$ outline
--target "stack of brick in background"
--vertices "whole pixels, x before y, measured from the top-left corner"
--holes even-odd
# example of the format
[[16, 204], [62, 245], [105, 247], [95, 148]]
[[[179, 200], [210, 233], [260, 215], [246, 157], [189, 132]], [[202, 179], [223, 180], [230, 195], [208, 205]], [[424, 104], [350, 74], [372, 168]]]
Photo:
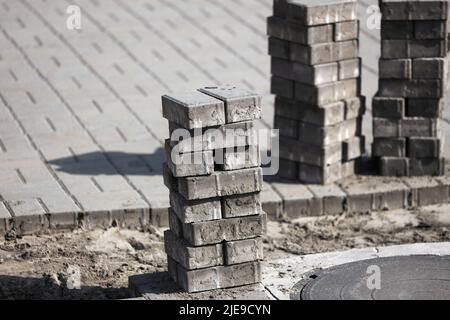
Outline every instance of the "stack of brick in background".
[[382, 15], [381, 33], [382, 41], [382, 51], [379, 66], [379, 92], [373, 100], [373, 130], [374, 134], [373, 155], [379, 159], [379, 168], [382, 176], [407, 176], [440, 175], [444, 173], [443, 147], [444, 143], [440, 130], [439, 118], [441, 118], [448, 74], [448, 5], [447, 1], [416, 1], [382, 0], [380, 4]]
[[[188, 292], [193, 292], [252, 284], [260, 281], [260, 261], [263, 257], [263, 252], [261, 236], [265, 230], [266, 216], [261, 207], [260, 192], [262, 185], [262, 173], [254, 120], [261, 117], [261, 97], [234, 87], [210, 87], [187, 93], [163, 96], [162, 100], [164, 117], [169, 120], [171, 139], [166, 141], [167, 162], [164, 171], [165, 184], [170, 190], [170, 207], [169, 218], [170, 229], [165, 234], [165, 246], [168, 257], [168, 268], [172, 278]], [[171, 153], [178, 154], [184, 160], [192, 160], [184, 163], [177, 162]], [[182, 139], [178, 139], [179, 134], [186, 135], [182, 132], [190, 134]], [[221, 140], [222, 134], [230, 134]]]
[[362, 117], [365, 111], [365, 100], [360, 93], [360, 79], [361, 65], [358, 53], [359, 22], [356, 18], [356, 1], [350, 0], [274, 0], [274, 16], [268, 18], [269, 52], [272, 57], [272, 73], [271, 92], [276, 95], [274, 127], [280, 129], [280, 176], [289, 179], [297, 179], [305, 183], [326, 184], [354, 174], [357, 160], [364, 152], [365, 140], [362, 134]]

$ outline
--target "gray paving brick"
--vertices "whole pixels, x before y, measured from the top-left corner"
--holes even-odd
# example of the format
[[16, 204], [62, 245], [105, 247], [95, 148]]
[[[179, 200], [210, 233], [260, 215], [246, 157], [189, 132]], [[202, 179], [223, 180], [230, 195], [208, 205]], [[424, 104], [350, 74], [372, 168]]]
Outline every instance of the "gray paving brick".
[[198, 222], [205, 221], [213, 220], [222, 218], [221, 202], [219, 198], [202, 200], [193, 200], [189, 201], [185, 199], [182, 196], [175, 192], [171, 192], [170, 197], [170, 204], [172, 209], [176, 214], [178, 218], [181, 222], [186, 223]]
[[345, 60], [341, 61], [338, 62], [339, 70], [339, 77], [338, 75], [339, 80], [343, 80], [359, 78], [361, 75], [361, 61], [358, 57], [358, 59]]
[[446, 70], [448, 70], [448, 62], [446, 59], [436, 58], [423, 58], [421, 59], [416, 59], [412, 60], [412, 74], [413, 78], [418, 79], [445, 79]]
[[[413, 72], [412, 61], [409, 59], [390, 59], [388, 60], [384, 59], [380, 59], [379, 64], [379, 77], [385, 79], [411, 79]], [[419, 78], [418, 76], [413, 78]]]
[[406, 157], [406, 138], [375, 138], [373, 142], [372, 149], [372, 155], [378, 157], [384, 156], [389, 157]]
[[261, 166], [260, 151], [258, 146], [253, 146], [252, 145], [244, 147], [228, 148], [220, 150], [215, 150], [215, 156], [220, 156], [217, 163], [222, 169], [226, 171], [237, 170]]
[[8, 207], [12, 209], [13, 215], [13, 229], [20, 234], [25, 234], [23, 235], [39, 232], [49, 227], [46, 219], [44, 216], [46, 212], [42, 206], [37, 199], [27, 198], [29, 199], [20, 199], [8, 200], [7, 203]]
[[2, 235], [8, 231], [9, 227], [9, 220], [11, 217], [11, 216], [9, 212], [5, 206], [3, 202], [0, 202], [0, 235]]
[[263, 242], [261, 237], [256, 237], [258, 238], [227, 242], [224, 243], [225, 250], [225, 259], [226, 265], [232, 265], [261, 260], [263, 260]]
[[182, 230], [183, 238], [193, 245], [195, 246], [199, 246], [218, 243], [225, 241], [231, 241], [247, 239], [262, 235], [265, 233], [266, 227], [266, 213], [258, 215], [225, 219], [187, 224], [182, 224]]
[[358, 136], [350, 138], [344, 141], [342, 146], [343, 148], [343, 159], [344, 161], [348, 161], [353, 160], [362, 156], [365, 152], [365, 137], [363, 136]]
[[392, 21], [383, 19], [381, 22], [381, 38], [384, 40], [405, 40], [414, 38], [414, 21], [402, 20]]
[[412, 2], [392, 0], [384, 0], [380, 3], [380, 7], [383, 19], [390, 20], [447, 20], [447, 10], [448, 6], [446, 1], [416, 1]]
[[308, 187], [315, 197], [322, 200], [323, 206], [323, 214], [326, 215], [340, 214], [344, 212], [344, 203], [346, 195], [341, 188], [336, 185], [321, 186], [319, 185], [310, 185]]
[[406, 158], [386, 157], [381, 157], [379, 160], [379, 168], [381, 176], [395, 177], [396, 176], [401, 177], [410, 175], [410, 159]]
[[322, 202], [314, 198], [312, 193], [308, 189], [306, 186], [299, 184], [295, 183], [281, 182], [275, 182], [271, 185], [278, 193], [281, 197], [283, 201], [283, 206], [284, 218], [291, 220], [304, 216], [317, 216], [322, 214], [323, 210], [322, 206]]
[[348, 162], [338, 162], [325, 167], [309, 165], [310, 164], [300, 163], [299, 170], [299, 180], [304, 183], [311, 184], [317, 184], [321, 185], [330, 184], [347, 177], [355, 174], [356, 165], [354, 161]]
[[315, 65], [320, 64], [327, 63], [356, 58], [358, 55], [358, 40], [348, 40], [350, 41], [334, 42], [311, 45], [305, 45], [294, 43], [290, 43], [290, 54], [288, 58], [278, 56], [281, 58], [289, 59], [305, 64]]
[[447, 25], [447, 21], [444, 20], [438, 21], [414, 21], [414, 31], [416, 39], [444, 39], [447, 37], [448, 29]]
[[288, 1], [288, 9], [287, 13], [289, 18], [297, 20], [307, 25], [312, 25], [334, 23], [342, 21], [353, 20], [356, 18], [356, 11], [357, 5], [356, 1], [350, 0], [322, 0], [318, 1], [302, 0], [294, 0], [292, 1]]
[[271, 79], [271, 88], [270, 92], [275, 95], [291, 99], [295, 98], [294, 97], [294, 90], [295, 82], [291, 80], [280, 78], [281, 77], [272, 76]]
[[405, 179], [405, 184], [409, 186], [412, 190], [412, 194], [411, 205], [414, 207], [419, 207], [426, 206], [434, 204], [443, 203], [447, 203], [449, 200], [449, 186], [441, 183], [433, 178], [427, 177], [414, 177]]
[[261, 199], [259, 191], [258, 193], [245, 194], [237, 195], [226, 197], [221, 198], [222, 209], [222, 213], [224, 218], [231, 218], [261, 214], [262, 212]]
[[437, 138], [423, 137], [410, 137], [408, 140], [407, 150], [408, 150], [407, 156], [413, 158], [440, 158], [442, 155], [442, 144], [441, 140]]
[[372, 112], [374, 117], [376, 118], [380, 117], [381, 118], [402, 119], [405, 115], [405, 99], [401, 98], [379, 97], [377, 96], [372, 99]]
[[263, 180], [262, 189], [260, 195], [262, 206], [263, 211], [266, 212], [267, 216], [269, 220], [277, 220], [281, 217], [283, 209], [283, 205], [282, 200], [278, 193], [274, 190], [270, 184], [264, 181]]
[[442, 112], [444, 108], [444, 99], [407, 99], [406, 107], [406, 117], [433, 118], [438, 118], [442, 116]]
[[202, 87], [199, 91], [220, 100], [224, 102], [226, 115], [226, 122], [230, 123], [246, 121], [250, 121], [261, 118], [261, 96], [250, 92], [246, 90], [238, 88], [234, 86], [223, 86], [219, 87]]
[[354, 21], [349, 21], [339, 22], [335, 24], [335, 31], [334, 40], [337, 41], [344, 41], [349, 40], [358, 39], [359, 29], [359, 21], [357, 20], [352, 20]]
[[179, 153], [176, 147], [172, 148], [170, 145], [170, 139], [167, 139], [165, 145], [165, 152], [167, 161], [167, 165], [175, 177], [183, 177], [201, 175], [208, 175], [214, 172], [214, 159], [212, 150], [208, 151], [201, 151], [189, 153]]
[[[360, 91], [359, 79], [350, 79], [348, 80], [339, 81], [334, 83], [317, 86], [312, 86], [303, 84], [296, 82], [295, 85], [295, 98], [300, 101], [303, 101], [307, 103], [321, 106], [325, 105], [341, 100], [352, 98], [359, 95]], [[278, 93], [272, 92], [276, 94]]]
[[445, 158], [410, 158], [410, 176], [438, 176], [442, 175], [445, 171]]
[[386, 97], [394, 97], [417, 98], [438, 98], [442, 97], [444, 93], [444, 89], [440, 80], [425, 80], [421, 79], [405, 80], [401, 80], [381, 79], [379, 82], [379, 95]]
[[174, 122], [187, 129], [200, 128], [212, 126], [222, 125], [226, 123], [225, 110], [224, 103], [218, 99], [196, 91], [192, 91], [190, 92], [162, 96], [163, 116], [170, 121]]

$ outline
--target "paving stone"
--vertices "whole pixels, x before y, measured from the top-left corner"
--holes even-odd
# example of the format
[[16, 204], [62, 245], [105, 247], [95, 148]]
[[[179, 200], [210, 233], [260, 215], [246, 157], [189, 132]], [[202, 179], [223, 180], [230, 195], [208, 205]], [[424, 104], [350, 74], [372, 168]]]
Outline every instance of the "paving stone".
[[442, 156], [441, 140], [437, 138], [423, 137], [410, 137], [408, 140], [407, 152], [407, 156], [413, 158], [438, 158]]
[[272, 57], [271, 72], [274, 76], [296, 81], [301, 83], [318, 85], [333, 82], [338, 80], [338, 64], [334, 63], [315, 65], [309, 65], [297, 63], [282, 59]]
[[[298, 137], [298, 122], [299, 121], [294, 118], [289, 118], [287, 112], [292, 113], [296, 111], [295, 109], [291, 109], [288, 107], [283, 110], [277, 112], [282, 113], [286, 115], [284, 116], [275, 115], [274, 120], [274, 128], [278, 129], [281, 137], [284, 137], [293, 139], [297, 139]], [[285, 110], [288, 109], [290, 110]]]
[[[345, 102], [341, 101], [330, 104], [323, 107], [319, 107], [305, 103], [279, 97], [275, 97], [275, 115], [282, 117], [287, 122], [300, 121], [318, 125], [326, 126], [340, 123], [340, 122], [344, 121], [345, 115]], [[287, 126], [287, 123], [278, 122], [277, 126], [277, 116], [275, 119], [275, 127], [281, 130], [290, 130], [293, 126]], [[286, 135], [287, 134], [280, 134], [289, 137], [297, 137], [298, 128], [295, 133]]]
[[347, 177], [355, 174], [356, 165], [354, 161], [348, 162], [338, 162], [325, 167], [309, 165], [310, 164], [300, 163], [299, 170], [299, 180], [305, 183], [310, 184], [318, 184], [323, 185], [333, 183], [337, 181]]
[[3, 202], [0, 202], [0, 235], [2, 235], [6, 233], [8, 231], [9, 227], [9, 220], [11, 217], [10, 213], [9, 212], [5, 206]]
[[227, 242], [224, 243], [225, 259], [225, 265], [232, 265], [261, 260], [263, 260], [263, 242], [261, 237], [256, 237], [258, 238]]
[[304, 45], [296, 43], [290, 43], [290, 54], [288, 58], [280, 57], [281, 58], [289, 59], [295, 61], [297, 61], [304, 64], [315, 65], [357, 58], [358, 54], [358, 40], [348, 40], [350, 41], [334, 42], [311, 45]]
[[334, 40], [337, 41], [344, 41], [349, 40], [358, 39], [359, 29], [359, 21], [357, 20], [352, 20], [354, 21], [349, 21], [339, 22], [335, 24], [335, 33]]
[[307, 0], [294, 0], [288, 2], [287, 14], [289, 18], [299, 21], [307, 25], [318, 25], [327, 24], [356, 19], [356, 1], [350, 0], [321, 0], [317, 1]]
[[357, 59], [345, 60], [340, 61], [338, 62], [339, 72], [339, 77], [338, 75], [339, 80], [345, 80], [359, 78], [361, 75], [361, 61], [358, 57]]
[[344, 161], [348, 161], [353, 160], [362, 156], [365, 152], [365, 137], [363, 136], [357, 136], [351, 138], [344, 141], [342, 145], [343, 149], [342, 154], [342, 158]]
[[299, 141], [310, 144], [318, 146], [325, 146], [336, 143], [341, 142], [355, 136], [360, 136], [362, 132], [362, 123], [361, 119], [349, 119], [335, 125], [329, 126], [318, 126], [300, 122], [298, 126], [299, 128]]
[[237, 170], [261, 166], [260, 151], [258, 146], [251, 146], [228, 148], [219, 150], [215, 150], [215, 156], [221, 162], [216, 162], [222, 170], [226, 171]]
[[393, 40], [395, 39], [399, 40], [414, 39], [414, 25], [413, 21], [402, 20], [394, 21], [386, 20], [382, 19], [381, 24], [381, 39], [386, 40]]
[[291, 99], [295, 98], [294, 97], [294, 90], [295, 82], [291, 80], [289, 80], [274, 76], [272, 76], [271, 79], [271, 88], [270, 92], [275, 95]]
[[386, 97], [394, 97], [417, 98], [439, 98], [443, 96], [443, 89], [442, 84], [440, 80], [428, 80], [420, 79], [406, 80], [380, 79], [379, 84], [379, 95]]
[[412, 190], [411, 206], [416, 207], [421, 207], [436, 204], [447, 203], [449, 200], [449, 185], [444, 185], [434, 178], [426, 177], [421, 178], [413, 177], [410, 178], [404, 179], [405, 184], [409, 186]]
[[448, 31], [447, 28], [447, 21], [443, 20], [439, 21], [414, 21], [414, 31], [416, 39], [446, 39]]
[[271, 184], [281, 197], [283, 201], [283, 208], [284, 218], [291, 220], [304, 216], [318, 216], [322, 214], [323, 210], [321, 201], [315, 198], [306, 186], [297, 183], [281, 182], [275, 182]]
[[381, 176], [394, 177], [394, 176], [401, 177], [410, 175], [410, 159], [406, 158], [384, 157], [379, 158], [379, 168]]
[[322, 106], [341, 100], [352, 98], [359, 95], [360, 89], [359, 79], [351, 79], [334, 82], [330, 84], [326, 84], [318, 86], [313, 86], [302, 84], [298, 82], [295, 83], [295, 99], [311, 104]]
[[406, 117], [433, 118], [438, 118], [442, 116], [442, 112], [444, 108], [444, 99], [407, 99], [406, 108]]
[[[261, 278], [261, 267], [259, 262], [252, 262], [228, 266], [219, 266], [210, 268], [188, 271], [184, 270], [181, 266], [177, 265], [177, 282], [188, 292], [196, 292], [210, 290], [227, 288], [251, 284], [259, 282]], [[171, 263], [171, 267], [173, 268], [174, 263]]]
[[406, 138], [375, 138], [373, 142], [372, 151], [372, 155], [376, 157], [386, 156], [387, 157], [406, 157]]
[[217, 220], [187, 224], [182, 224], [182, 230], [183, 238], [193, 245], [195, 246], [199, 246], [218, 243], [225, 241], [230, 241], [241, 240], [263, 235], [266, 229], [266, 213], [258, 215]]
[[42, 231], [48, 227], [48, 223], [44, 216], [46, 213], [40, 202], [36, 199], [16, 199], [14, 200], [9, 200], [6, 202], [8, 207], [12, 209], [13, 215], [13, 228], [17, 233], [25, 235], [34, 233]]
[[344, 203], [346, 195], [341, 188], [336, 185], [329, 185], [325, 186], [315, 185], [309, 185], [308, 188], [313, 194], [317, 199], [321, 199], [323, 208], [323, 215], [329, 215], [340, 214], [344, 212]]
[[[411, 79], [413, 72], [412, 61], [409, 59], [379, 59], [379, 77], [385, 79]], [[418, 76], [413, 78], [419, 78]]]
[[256, 192], [261, 190], [262, 172], [260, 168], [252, 168], [226, 172], [216, 172], [210, 176], [189, 177], [185, 178], [179, 178], [178, 183], [178, 190], [186, 199], [191, 200], [210, 198], [218, 196], [226, 196], [244, 193]]
[[204, 200], [187, 200], [182, 196], [175, 192], [170, 192], [170, 206], [182, 223], [186, 223], [199, 222], [220, 219], [222, 218], [221, 202], [219, 198], [208, 199]]
[[291, 22], [274, 16], [267, 19], [267, 33], [269, 36], [302, 44], [314, 44], [332, 42], [334, 34], [333, 31], [333, 25], [329, 24], [308, 27], [299, 23]]
[[377, 96], [372, 99], [372, 107], [373, 117], [377, 118], [381, 118], [402, 119], [405, 115], [405, 99], [401, 98], [391, 97], [381, 97]]
[[409, 1], [387, 0], [380, 1], [380, 7], [383, 19], [388, 20], [447, 20], [447, 1]]
[[226, 115], [226, 122], [230, 123], [255, 120], [261, 118], [261, 96], [250, 92], [246, 90], [238, 88], [234, 86], [222, 86], [220, 87], [202, 87], [199, 91], [220, 100], [224, 102]]
[[189, 153], [178, 153], [176, 147], [172, 148], [170, 145], [170, 139], [167, 139], [165, 145], [165, 150], [167, 162], [167, 166], [175, 177], [184, 177], [202, 175], [208, 175], [214, 172], [214, 159], [212, 150], [208, 151], [201, 151]]
[[360, 97], [355, 97], [347, 99], [344, 100], [345, 104], [345, 114], [344, 119], [347, 120], [358, 118], [362, 117], [365, 114], [366, 110], [366, 102], [365, 96], [358, 96]]
[[177, 237], [172, 231], [166, 230], [164, 233], [165, 250], [168, 256], [174, 260], [185, 269], [190, 270], [212, 267], [224, 264], [224, 258], [225, 254], [222, 244], [218, 244], [196, 247], [190, 245], [187, 241]]
[[288, 41], [272, 37], [269, 37], [268, 44], [268, 52], [270, 56], [285, 59], [289, 59], [291, 55], [290, 53], [291, 51], [290, 46], [291, 48], [291, 43]]
[[150, 219], [150, 208], [136, 208], [134, 209], [116, 210], [112, 210], [110, 214], [111, 215], [112, 225], [120, 228], [129, 229], [140, 229], [144, 227], [150, 223], [155, 226], [162, 227], [169, 225], [161, 221], [158, 223], [156, 223]]
[[448, 69], [448, 63], [446, 59], [436, 58], [420, 58], [412, 60], [412, 74], [413, 78], [418, 79], [443, 79]]
[[439, 176], [444, 174], [445, 170], [445, 159], [441, 158], [410, 158], [410, 176]]
[[260, 193], [243, 194], [226, 197], [221, 197], [222, 211], [223, 218], [234, 218], [238, 217], [254, 215], [258, 215], [262, 213]]
[[340, 141], [336, 143], [325, 146], [316, 146], [307, 142], [303, 142], [291, 139], [284, 138], [280, 138], [280, 147], [279, 152], [282, 159], [314, 165], [321, 166], [328, 165], [336, 162], [342, 160], [342, 145]]
[[166, 95], [162, 97], [163, 115], [168, 120], [188, 129], [199, 128], [221, 125], [225, 124], [225, 107], [223, 102], [205, 94], [195, 91], [190, 92], [174, 94], [170, 96]]
[[257, 140], [255, 124], [251, 121], [249, 122], [245, 122], [229, 124], [217, 127], [212, 127], [205, 130], [196, 130], [186, 131], [183, 129], [178, 127], [170, 122], [171, 145], [173, 148], [177, 147], [178, 152], [182, 153], [230, 148], [252, 145], [257, 145]]
[[338, 185], [347, 193], [347, 211], [350, 212], [361, 213], [382, 210], [391, 210], [407, 207], [407, 201], [409, 188], [401, 182], [380, 178], [375, 178], [365, 182], [364, 179], [344, 181]]

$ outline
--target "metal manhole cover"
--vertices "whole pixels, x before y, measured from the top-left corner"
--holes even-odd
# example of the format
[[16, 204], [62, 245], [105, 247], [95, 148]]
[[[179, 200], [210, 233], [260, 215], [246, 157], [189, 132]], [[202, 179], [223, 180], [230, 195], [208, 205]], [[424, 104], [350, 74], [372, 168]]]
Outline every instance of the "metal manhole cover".
[[436, 300], [440, 299], [450, 300], [450, 256], [423, 256], [403, 256], [373, 259], [354, 262], [333, 267], [312, 273], [309, 278], [301, 281], [294, 286], [291, 298], [297, 300], [376, 300], [394, 300], [399, 299], [414, 300], [427, 299]]

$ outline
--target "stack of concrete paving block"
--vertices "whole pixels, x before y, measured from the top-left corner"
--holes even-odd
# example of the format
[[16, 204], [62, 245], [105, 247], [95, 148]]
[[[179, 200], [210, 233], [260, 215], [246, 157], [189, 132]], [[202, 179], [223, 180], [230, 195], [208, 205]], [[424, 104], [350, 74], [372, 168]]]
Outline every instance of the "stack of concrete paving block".
[[440, 175], [444, 173], [443, 145], [444, 141], [440, 128], [440, 120], [443, 108], [448, 74], [448, 2], [436, 0], [428, 1], [382, 0], [380, 4], [382, 16], [381, 32], [382, 42], [381, 58], [379, 64], [379, 92], [373, 100], [373, 130], [374, 134], [373, 155], [378, 158], [380, 173], [384, 176], [409, 176]]
[[165, 184], [170, 190], [169, 230], [165, 234], [165, 246], [168, 257], [168, 267], [171, 277], [188, 292], [193, 292], [252, 284], [260, 281], [261, 272], [260, 261], [263, 257], [262, 237], [266, 227], [266, 215], [261, 208], [260, 192], [262, 187], [262, 173], [254, 120], [261, 117], [261, 96], [231, 86], [202, 88], [196, 91], [162, 97], [163, 115], [169, 122], [170, 139], [166, 140], [166, 155], [167, 161], [164, 171]]
[[364, 152], [365, 140], [362, 134], [362, 117], [365, 111], [365, 99], [360, 93], [360, 84], [361, 62], [358, 56], [358, 48], [359, 22], [356, 18], [357, 3], [353, 0], [274, 0], [274, 15], [268, 18], [269, 52], [272, 58], [272, 67], [271, 92], [276, 95], [274, 127], [280, 129], [280, 176], [286, 178], [314, 184], [328, 184], [354, 174], [358, 160]]

